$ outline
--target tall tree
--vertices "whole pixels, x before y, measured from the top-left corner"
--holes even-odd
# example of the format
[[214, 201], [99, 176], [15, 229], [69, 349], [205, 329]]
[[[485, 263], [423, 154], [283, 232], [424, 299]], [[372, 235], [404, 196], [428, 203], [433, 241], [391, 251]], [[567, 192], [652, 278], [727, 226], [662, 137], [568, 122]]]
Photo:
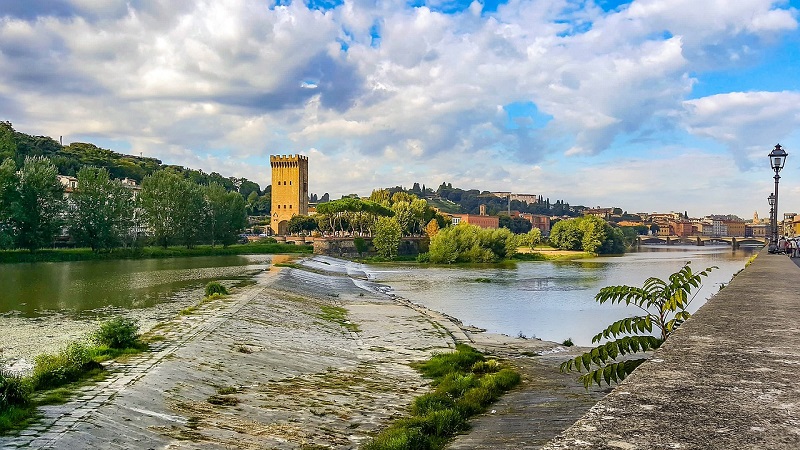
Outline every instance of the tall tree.
[[235, 192], [227, 192], [223, 186], [217, 183], [213, 183], [205, 188], [205, 199], [207, 206], [207, 230], [213, 246], [217, 243], [227, 246], [236, 242], [238, 234], [244, 229], [247, 223], [245, 202], [242, 196]]
[[121, 245], [123, 238], [130, 230], [133, 223], [133, 215], [134, 209], [132, 192], [118, 181], [110, 178], [109, 172], [106, 168], [84, 167], [77, 173], [78, 185], [71, 198], [70, 212], [68, 220], [70, 229], [70, 234], [78, 246], [90, 246], [94, 252], [103, 249], [110, 249]]
[[373, 240], [373, 244], [379, 255], [387, 258], [391, 258], [397, 255], [401, 238], [402, 232], [401, 226], [394, 217], [380, 217], [377, 221], [375, 228], [375, 236]]
[[16, 166], [13, 159], [9, 158], [0, 163], [0, 249], [14, 248], [15, 244], [15, 232], [13, 218], [15, 207], [18, 201], [18, 175], [16, 171]]
[[19, 182], [17, 200], [12, 216], [12, 221], [16, 230], [17, 246], [32, 251], [51, 244], [56, 234], [63, 223], [62, 216], [64, 210], [63, 185], [58, 181], [56, 168], [49, 159], [39, 156], [34, 157], [26, 157], [24, 164], [18, 175]]
[[[149, 232], [154, 238], [156, 243], [166, 248], [169, 244], [173, 244], [181, 234], [181, 226], [185, 225], [184, 204], [187, 200], [185, 196], [187, 189], [185, 184], [190, 182], [184, 180], [181, 175], [171, 170], [160, 170], [145, 178], [142, 183], [142, 189], [139, 195], [139, 204], [142, 208], [143, 218]], [[200, 214], [194, 217], [194, 222], [199, 222]]]

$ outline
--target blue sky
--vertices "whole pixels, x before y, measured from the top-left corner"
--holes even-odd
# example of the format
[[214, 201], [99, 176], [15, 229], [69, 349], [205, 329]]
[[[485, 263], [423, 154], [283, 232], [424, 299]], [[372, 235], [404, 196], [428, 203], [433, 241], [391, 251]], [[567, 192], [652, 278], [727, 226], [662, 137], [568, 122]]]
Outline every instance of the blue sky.
[[709, 214], [767, 215], [766, 199], [773, 182], [766, 155], [779, 142], [790, 154], [781, 182], [781, 211], [800, 211], [800, 37], [798, 30], [800, 0], [739, 0], [735, 2], [683, 0], [520, 0], [473, 2], [462, 0], [306, 0], [199, 0], [187, 3], [162, 0], [11, 0], [0, 2], [0, 120], [10, 120], [19, 131], [65, 138], [64, 142], [91, 141], [114, 150], [156, 157], [166, 162], [269, 183], [269, 154], [304, 154], [310, 156], [310, 188], [315, 194], [368, 194], [374, 187], [448, 182], [461, 187], [532, 193], [589, 206], [617, 206], [632, 212], [687, 211], [694, 216]]

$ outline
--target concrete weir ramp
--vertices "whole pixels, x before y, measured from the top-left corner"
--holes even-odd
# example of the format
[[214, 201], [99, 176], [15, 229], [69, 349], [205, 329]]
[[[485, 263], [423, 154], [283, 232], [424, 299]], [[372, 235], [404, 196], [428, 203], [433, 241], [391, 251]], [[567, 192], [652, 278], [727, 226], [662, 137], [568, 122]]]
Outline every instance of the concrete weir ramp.
[[784, 255], [771, 255], [763, 250], [755, 261], [705, 305], [688, 321], [644, 364], [572, 426], [546, 445], [546, 449], [800, 449], [800, 268]]
[[432, 353], [454, 348], [452, 335], [421, 312], [398, 303], [378, 293], [356, 287], [346, 267], [327, 261], [315, 263], [329, 272], [275, 266], [257, 278], [257, 284], [238, 289], [229, 297], [203, 303], [193, 312], [161, 325], [158, 332], [164, 338], [148, 352], [109, 366], [106, 380], [82, 387], [69, 403], [41, 407], [41, 418], [27, 430], [0, 438], [0, 449], [285, 449], [358, 448], [372, 435], [405, 413], [413, 397], [429, 390], [429, 382], [408, 364], [429, 358]]

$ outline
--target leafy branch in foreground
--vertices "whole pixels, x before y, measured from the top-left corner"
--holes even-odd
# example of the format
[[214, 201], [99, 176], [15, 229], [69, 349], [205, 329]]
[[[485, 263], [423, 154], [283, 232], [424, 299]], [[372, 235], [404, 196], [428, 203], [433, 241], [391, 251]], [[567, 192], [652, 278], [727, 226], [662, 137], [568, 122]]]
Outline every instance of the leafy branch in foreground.
[[[716, 266], [709, 267], [699, 272], [693, 272], [688, 262], [679, 271], [670, 275], [667, 281], [654, 277], [648, 278], [641, 288], [623, 285], [602, 288], [594, 299], [601, 304], [605, 303], [633, 305], [642, 310], [643, 314], [618, 320], [593, 337], [592, 343], [596, 344], [604, 340], [609, 341], [561, 364], [560, 369], [564, 373], [574, 371], [587, 371], [577, 379], [587, 388], [594, 382], [600, 387], [603, 380], [607, 385], [620, 382], [647, 358], [630, 359], [617, 362], [617, 358], [627, 355], [656, 349], [683, 323], [692, 315], [686, 310], [696, 295], [691, 292], [701, 287], [702, 278], [707, 276]], [[658, 332], [653, 336], [654, 329]]]

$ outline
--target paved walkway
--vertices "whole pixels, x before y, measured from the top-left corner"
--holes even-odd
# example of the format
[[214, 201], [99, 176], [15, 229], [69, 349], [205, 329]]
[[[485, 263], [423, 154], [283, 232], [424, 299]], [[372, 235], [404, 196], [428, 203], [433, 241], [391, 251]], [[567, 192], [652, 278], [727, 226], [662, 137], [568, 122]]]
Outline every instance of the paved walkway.
[[800, 449], [800, 312], [800, 270], [794, 261], [782, 255], [771, 255], [763, 250], [753, 263], [704, 306], [688, 321], [643, 365], [580, 420], [543, 448], [549, 449]]

